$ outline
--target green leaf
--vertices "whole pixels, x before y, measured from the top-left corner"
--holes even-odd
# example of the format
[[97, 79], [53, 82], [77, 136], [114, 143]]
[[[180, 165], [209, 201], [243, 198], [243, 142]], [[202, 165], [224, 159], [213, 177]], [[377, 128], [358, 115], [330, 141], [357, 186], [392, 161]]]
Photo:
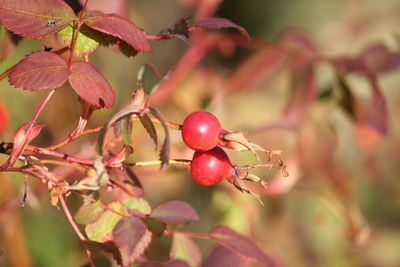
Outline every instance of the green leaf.
[[127, 208], [120, 202], [116, 201], [108, 204], [108, 206], [115, 211], [107, 210], [106, 210], [96, 222], [91, 224], [86, 225], [85, 231], [89, 239], [94, 241], [103, 242], [110, 241], [112, 238], [112, 232], [115, 226], [122, 218], [122, 216], [114, 212], [116, 211], [125, 215], [128, 215]]
[[[104, 38], [104, 34], [93, 29], [85, 25], [82, 25], [77, 41], [75, 48], [75, 54], [79, 56], [85, 55], [90, 53], [94, 51], [99, 45], [102, 38]], [[75, 24], [71, 23], [66, 27], [62, 29], [57, 33], [60, 38], [70, 47], [76, 30]]]
[[128, 116], [121, 120], [120, 121], [119, 126], [121, 135], [123, 136], [123, 142], [125, 145], [129, 145], [131, 141], [132, 123], [132, 122], [129, 116]]
[[156, 92], [163, 83], [170, 77], [171, 71], [169, 71], [162, 77], [161, 78], [155, 66], [149, 64], [145, 64], [139, 69], [137, 78], [139, 83], [141, 83], [146, 94], [150, 95]]
[[154, 142], [155, 144], [155, 150], [157, 150], [158, 139], [156, 130], [153, 123], [150, 118], [147, 114], [142, 114], [139, 118], [141, 123], [147, 132]]
[[149, 108], [149, 109], [153, 116], [157, 118], [160, 122], [162, 126], [165, 133], [165, 136], [160, 153], [160, 157], [161, 165], [160, 170], [161, 170], [165, 169], [168, 165], [169, 160], [170, 148], [170, 139], [168, 127], [165, 121], [165, 120], [160, 112], [154, 108]]
[[100, 201], [96, 201], [96, 202], [81, 206], [78, 210], [74, 217], [77, 223], [82, 224], [89, 224], [94, 223], [100, 218], [104, 211], [104, 209], [101, 202]]
[[200, 266], [200, 265], [202, 258], [200, 250], [194, 241], [191, 239], [182, 234], [174, 234], [173, 236], [172, 249], [171, 247], [170, 257], [174, 259], [181, 259], [188, 263], [191, 266]]
[[150, 214], [151, 212], [151, 207], [147, 201], [143, 198], [137, 197], [129, 197], [131, 198], [127, 198], [123, 203], [126, 207], [130, 209], [134, 209], [138, 211], [142, 214]]
[[151, 218], [142, 218], [142, 220], [146, 226], [148, 230], [152, 232], [155, 236], [162, 236], [166, 228], [166, 223], [163, 222], [159, 220]]
[[108, 129], [108, 126], [106, 125], [104, 125], [99, 134], [97, 142], [96, 149], [98, 154], [101, 155], [103, 154], [103, 145], [105, 136]]

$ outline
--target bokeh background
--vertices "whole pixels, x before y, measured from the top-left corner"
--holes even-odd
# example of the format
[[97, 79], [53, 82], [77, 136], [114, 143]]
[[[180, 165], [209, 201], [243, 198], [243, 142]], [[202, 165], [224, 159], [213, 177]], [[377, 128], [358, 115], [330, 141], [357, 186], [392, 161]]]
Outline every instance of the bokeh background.
[[[227, 18], [246, 29], [252, 37], [252, 43], [246, 43], [235, 30], [223, 30], [224, 37], [215, 42], [211, 36], [220, 36], [214, 31], [195, 33], [188, 45], [177, 39], [151, 42], [155, 52], [128, 58], [109, 48], [100, 47], [90, 57], [91, 62], [103, 72], [117, 93], [117, 103], [113, 109], [96, 111], [88, 123], [89, 128], [104, 124], [120, 108], [127, 103], [136, 86], [137, 72], [142, 64], [151, 63], [163, 74], [175, 65], [180, 72], [168, 86], [162, 87], [152, 99], [152, 104], [159, 109], [167, 120], [181, 123], [187, 114], [200, 109], [213, 112], [219, 119], [226, 130], [241, 130], [253, 141], [270, 150], [281, 150], [291, 176], [283, 179], [275, 169], [261, 169], [254, 172], [271, 183], [269, 189], [253, 188], [262, 195], [263, 207], [252, 196], [238, 192], [226, 181], [210, 189], [194, 184], [186, 168], [171, 167], [160, 173], [157, 167], [137, 169], [137, 175], [143, 184], [146, 198], [152, 206], [169, 199], [180, 199], [191, 203], [201, 216], [200, 222], [188, 227], [192, 231], [206, 233], [217, 225], [225, 225], [251, 238], [266, 252], [287, 266], [369, 266], [390, 267], [400, 266], [400, 130], [399, 125], [400, 105], [398, 60], [399, 46], [400, 3], [395, 0], [272, 1], [260, 0], [144, 0], [114, 1], [89, 0], [89, 7], [126, 16], [150, 35], [155, 35], [184, 16], [191, 16], [193, 21], [212, 16]], [[50, 205], [47, 190], [37, 179], [28, 179], [28, 204], [21, 209], [23, 175], [0, 172], [0, 266], [80, 266], [87, 262], [82, 246], [61, 211]], [[67, 85], [58, 90], [40, 118], [39, 123], [47, 125], [33, 144], [46, 147], [65, 138], [76, 125], [81, 111], [77, 97]], [[47, 92], [29, 92], [9, 86], [7, 78], [0, 81], [0, 110], [8, 113], [8, 124], [0, 129], [1, 140], [12, 141], [12, 133], [31, 118]], [[32, 52], [45, 45], [57, 48], [63, 46], [54, 37], [41, 40], [22, 39], [11, 54], [1, 51], [0, 73], [4, 71]], [[342, 69], [331, 62], [345, 58], [355, 59], [360, 55], [370, 56], [368, 49], [373, 46], [379, 51], [370, 66], [383, 98], [376, 100], [370, 76], [346, 66]], [[133, 128], [134, 161], [158, 159], [151, 140], [138, 123]], [[63, 152], [90, 158], [95, 152], [96, 134], [80, 139], [64, 148]], [[179, 132], [171, 130], [172, 142], [171, 154], [173, 158], [191, 158], [192, 153], [183, 144]], [[170, 240], [162, 238], [153, 244], [150, 257], [160, 260], [167, 259]], [[255, 163], [252, 153], [227, 151], [236, 165]], [[214, 245], [211, 241], [198, 240], [204, 260]], [[72, 196], [67, 200], [77, 208], [81, 200]], [[381, 71], [373, 66], [387, 63], [389, 71]], [[198, 47], [197, 57], [186, 55]], [[205, 45], [211, 46], [202, 54]]]

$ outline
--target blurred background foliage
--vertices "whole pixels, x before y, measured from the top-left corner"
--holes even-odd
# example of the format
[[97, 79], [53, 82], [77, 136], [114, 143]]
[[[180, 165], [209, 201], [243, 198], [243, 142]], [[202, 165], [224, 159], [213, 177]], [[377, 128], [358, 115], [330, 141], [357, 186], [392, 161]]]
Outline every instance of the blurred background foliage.
[[[225, 17], [244, 27], [256, 41], [267, 42], [267, 48], [236, 47], [232, 41], [222, 42], [183, 75], [167, 94], [154, 97], [153, 105], [160, 109], [167, 120], [179, 123], [192, 111], [203, 109], [215, 113], [227, 130], [241, 130], [253, 141], [271, 150], [281, 149], [291, 177], [283, 178], [274, 171], [260, 170], [256, 173], [272, 184], [267, 190], [256, 189], [262, 194], [263, 206], [250, 196], [237, 192], [227, 181], [209, 189], [194, 184], [185, 168], [171, 167], [160, 173], [157, 167], [137, 169], [137, 174], [144, 186], [146, 198], [152, 206], [169, 199], [180, 199], [192, 203], [202, 219], [188, 230], [206, 233], [216, 225], [226, 225], [251, 238], [265, 251], [287, 266], [400, 266], [400, 185], [399, 72], [395, 70], [378, 75], [379, 90], [384, 96], [386, 110], [373, 111], [377, 104], [372, 101], [371, 82], [358, 72], [346, 73], [343, 85], [337, 77], [339, 72], [327, 61], [315, 64], [316, 97], [311, 100], [304, 96], [309, 91], [293, 90], [291, 62], [276, 63], [269, 61], [257, 68], [241, 69], [250, 80], [239, 86], [234, 82], [247, 81], [234, 76], [250, 57], [261, 61], [280, 52], [275, 49], [283, 33], [298, 28], [315, 46], [320, 57], [338, 58], [358, 56], [373, 44], [385, 45], [392, 53], [399, 53], [400, 4], [395, 0], [274, 1], [256, 0], [145, 0], [113, 1], [89, 0], [90, 8], [124, 15], [153, 36], [183, 16], [191, 15], [193, 20], [206, 16]], [[40, 182], [30, 178], [27, 205], [21, 209], [23, 177], [17, 174], [0, 173], [0, 266], [80, 266], [87, 262], [82, 246], [61, 211], [50, 205], [47, 191]], [[101, 46], [90, 57], [91, 62], [103, 72], [117, 93], [117, 103], [113, 109], [96, 111], [89, 122], [88, 128], [103, 124], [120, 108], [127, 103], [136, 85], [137, 71], [143, 63], [152, 63], [162, 74], [181, 61], [181, 58], [193, 43], [188, 44], [175, 40], [152, 41], [153, 54], [141, 53], [132, 59]], [[47, 125], [33, 144], [40, 146], [51, 145], [63, 139], [76, 125], [80, 112], [76, 94], [64, 86], [58, 90], [38, 122]], [[46, 93], [24, 91], [11, 87], [5, 78], [0, 83], [0, 99], [9, 113], [9, 129], [1, 131], [1, 139], [11, 141], [13, 132], [30, 119]], [[14, 65], [27, 54], [40, 49], [44, 45], [55, 47], [59, 45], [52, 36], [43, 40], [22, 39], [12, 54], [0, 63], [0, 73]], [[136, 124], [133, 130], [134, 161], [155, 160], [158, 155], [144, 130]], [[89, 158], [94, 156], [95, 136], [87, 136], [64, 148], [63, 152]], [[191, 152], [183, 145], [179, 132], [172, 131], [172, 158], [191, 158]], [[168, 236], [153, 243], [148, 256], [161, 260], [168, 258]], [[251, 153], [228, 152], [234, 164], [249, 164], [255, 161]], [[213, 245], [210, 241], [199, 240], [198, 244], [206, 257]], [[308, 50], [300, 44], [299, 57], [307, 56]], [[359, 120], [355, 114], [363, 114], [374, 122]], [[68, 199], [77, 207], [81, 200], [73, 196]], [[294, 99], [298, 99], [297, 105], [287, 105]], [[300, 71], [308, 66], [300, 64]], [[258, 79], [254, 83], [251, 74]]]

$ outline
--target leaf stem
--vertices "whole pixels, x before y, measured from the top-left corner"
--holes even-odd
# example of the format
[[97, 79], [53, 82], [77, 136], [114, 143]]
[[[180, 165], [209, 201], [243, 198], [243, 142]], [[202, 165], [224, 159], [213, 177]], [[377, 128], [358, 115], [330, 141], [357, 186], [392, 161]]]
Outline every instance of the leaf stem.
[[90, 263], [92, 267], [95, 267], [95, 264], [90, 250], [86, 242], [87, 240], [85, 236], [82, 233], [74, 220], [68, 207], [65, 201], [64, 196], [61, 195], [59, 198], [63, 209], [66, 216], [69, 222], [80, 239], [81, 240], [84, 247]]
[[[122, 164], [126, 167], [142, 167], [153, 166], [157, 166], [162, 164], [162, 161], [158, 160], [153, 160], [155, 161], [146, 161], [131, 163], [124, 163]], [[191, 161], [192, 160], [182, 159], [172, 159], [168, 161], [168, 164], [174, 165], [173, 164], [179, 165], [177, 164], [184, 165], [190, 165]]]
[[190, 237], [198, 238], [203, 239], [211, 239], [210, 235], [208, 234], [197, 233], [181, 231], [176, 231], [167, 229], [163, 232], [165, 232], [165, 234], [170, 235], [177, 234], [181, 234]]

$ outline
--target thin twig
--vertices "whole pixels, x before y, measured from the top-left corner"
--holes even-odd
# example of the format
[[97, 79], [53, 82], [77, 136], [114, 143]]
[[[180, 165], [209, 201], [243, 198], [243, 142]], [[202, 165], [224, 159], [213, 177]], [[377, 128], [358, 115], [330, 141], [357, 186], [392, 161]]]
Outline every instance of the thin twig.
[[61, 195], [59, 198], [63, 209], [66, 216], [69, 222], [78, 236], [82, 242], [83, 246], [84, 247], [90, 263], [92, 267], [95, 267], [95, 264], [90, 250], [86, 242], [87, 242], [87, 240], [85, 236], [82, 233], [74, 220], [70, 211], [65, 201], [64, 196]]

